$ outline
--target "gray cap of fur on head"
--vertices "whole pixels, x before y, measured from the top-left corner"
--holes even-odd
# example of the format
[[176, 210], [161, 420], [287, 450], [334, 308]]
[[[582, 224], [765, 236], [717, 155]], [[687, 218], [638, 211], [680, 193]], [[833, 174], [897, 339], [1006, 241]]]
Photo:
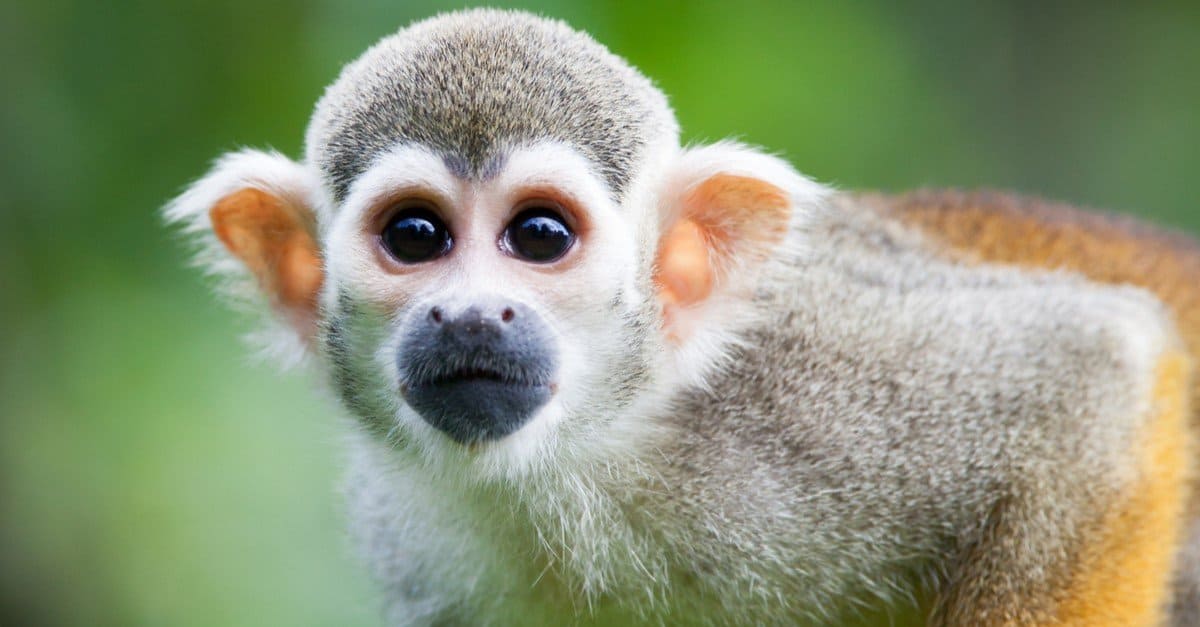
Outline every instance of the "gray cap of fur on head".
[[446, 14], [418, 22], [379, 42], [343, 70], [318, 103], [307, 136], [307, 161], [319, 168], [338, 203], [345, 198], [352, 182], [380, 153], [400, 143], [416, 142], [440, 153], [452, 172], [465, 177], [486, 178], [497, 170], [510, 148], [541, 140], [558, 140], [572, 145], [590, 161], [609, 186], [616, 199], [621, 199], [649, 143], [666, 139], [678, 144], [678, 126], [663, 94], [643, 75], [588, 36], [560, 22], [523, 13], [483, 9]]

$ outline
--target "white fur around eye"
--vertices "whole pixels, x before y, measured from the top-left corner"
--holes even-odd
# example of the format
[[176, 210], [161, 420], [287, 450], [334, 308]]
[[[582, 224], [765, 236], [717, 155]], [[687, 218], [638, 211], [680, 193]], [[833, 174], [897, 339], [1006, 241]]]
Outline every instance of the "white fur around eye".
[[611, 203], [606, 201], [608, 194], [607, 189], [596, 174], [593, 166], [576, 150], [560, 142], [543, 142], [517, 148], [511, 151], [503, 167], [494, 180], [494, 188], [508, 192], [513, 200], [517, 191], [523, 188], [544, 186], [566, 191], [590, 208], [602, 208]]
[[[331, 214], [321, 226], [326, 248], [326, 272], [330, 285], [364, 285], [372, 282], [366, 278], [377, 274], [376, 264], [371, 251], [362, 237], [363, 222], [370, 218], [369, 213], [385, 201], [398, 200], [397, 196], [406, 191], [440, 199], [451, 204], [461, 202], [461, 186], [459, 181], [450, 173], [443, 160], [431, 150], [422, 146], [404, 144], [380, 154], [350, 188], [348, 196], [336, 214]], [[330, 290], [325, 293], [325, 307], [335, 306], [336, 291]]]
[[427, 147], [409, 144], [401, 144], [375, 158], [367, 169], [353, 184], [339, 213], [330, 226], [331, 231], [342, 225], [363, 220], [363, 214], [379, 203], [395, 196], [398, 192], [409, 189], [452, 200], [459, 200], [459, 182], [446, 167], [444, 160]]

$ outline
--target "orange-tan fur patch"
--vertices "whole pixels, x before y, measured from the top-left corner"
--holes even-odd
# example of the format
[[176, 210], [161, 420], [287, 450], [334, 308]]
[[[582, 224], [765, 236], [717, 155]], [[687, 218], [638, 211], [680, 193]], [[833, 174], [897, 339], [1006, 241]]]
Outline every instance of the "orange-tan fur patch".
[[1135, 445], [1138, 449], [1138, 477], [1123, 493], [1121, 502], [1113, 509], [1105, 513], [1096, 539], [1085, 547], [1053, 624], [1079, 626], [1147, 626], [1161, 624], [1168, 604], [1174, 553], [1182, 533], [1182, 524], [1187, 496], [1187, 482], [1193, 448], [1187, 422], [1189, 361], [1186, 355], [1173, 353], [1160, 360], [1153, 397], [1153, 415]]

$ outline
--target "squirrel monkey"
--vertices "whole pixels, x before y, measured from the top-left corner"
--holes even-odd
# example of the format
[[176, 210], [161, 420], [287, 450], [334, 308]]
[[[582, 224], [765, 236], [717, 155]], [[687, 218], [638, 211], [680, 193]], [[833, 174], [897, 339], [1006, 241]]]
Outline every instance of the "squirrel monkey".
[[1200, 249], [1188, 240], [1117, 218], [1005, 195], [926, 192], [897, 197], [838, 192], [811, 181], [774, 156], [731, 142], [681, 148], [677, 123], [664, 95], [629, 64], [563, 23], [516, 12], [472, 10], [433, 17], [384, 39], [344, 69], [315, 107], [303, 161], [249, 149], [227, 155], [165, 210], [200, 241], [202, 261], [238, 296], [262, 294], [285, 346], [307, 356], [353, 420], [346, 491], [354, 537], [384, 591], [388, 621], [401, 625], [668, 624], [735, 625], [911, 620], [940, 625], [1200, 625], [1200, 529], [1193, 435], [1199, 419], [1191, 362], [1200, 350]]

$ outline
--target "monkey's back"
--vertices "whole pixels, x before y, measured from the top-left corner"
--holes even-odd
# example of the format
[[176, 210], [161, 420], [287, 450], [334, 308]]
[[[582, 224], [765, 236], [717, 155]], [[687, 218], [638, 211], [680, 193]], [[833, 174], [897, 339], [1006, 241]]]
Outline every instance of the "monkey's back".
[[[1170, 307], [1192, 359], [1200, 361], [1200, 244], [1185, 236], [1159, 229], [1127, 217], [1086, 211], [1068, 205], [996, 192], [923, 191], [896, 196], [862, 195], [862, 200], [877, 210], [918, 228], [930, 239], [947, 245], [953, 252], [978, 261], [1075, 272], [1101, 283], [1134, 285], [1150, 291]], [[1193, 402], [1193, 425], [1200, 431], [1200, 403]], [[1192, 399], [1200, 399], [1200, 375], [1192, 383]]]
[[[927, 236], [979, 261], [1076, 272], [1101, 283], [1137, 285], [1150, 291], [1170, 307], [1193, 359], [1200, 355], [1200, 244], [1185, 236], [1159, 229], [1127, 217], [1086, 211], [1068, 205], [996, 192], [919, 191], [899, 196], [865, 195], [861, 198], [873, 207], [921, 230]], [[1200, 394], [1200, 379], [1193, 388]]]
[[[1191, 238], [1151, 226], [1128, 217], [1087, 211], [1063, 204], [998, 192], [969, 192], [924, 190], [896, 196], [865, 194], [858, 199], [877, 211], [918, 229], [931, 241], [946, 246], [950, 253], [974, 261], [1074, 272], [1101, 283], [1135, 285], [1151, 292], [1170, 308], [1182, 338], [1194, 363], [1200, 363], [1200, 244]], [[1200, 476], [1193, 474], [1189, 512], [1189, 532], [1181, 559], [1177, 601], [1192, 612], [1200, 602]], [[1200, 374], [1191, 381], [1191, 426], [1193, 437], [1200, 435]]]

